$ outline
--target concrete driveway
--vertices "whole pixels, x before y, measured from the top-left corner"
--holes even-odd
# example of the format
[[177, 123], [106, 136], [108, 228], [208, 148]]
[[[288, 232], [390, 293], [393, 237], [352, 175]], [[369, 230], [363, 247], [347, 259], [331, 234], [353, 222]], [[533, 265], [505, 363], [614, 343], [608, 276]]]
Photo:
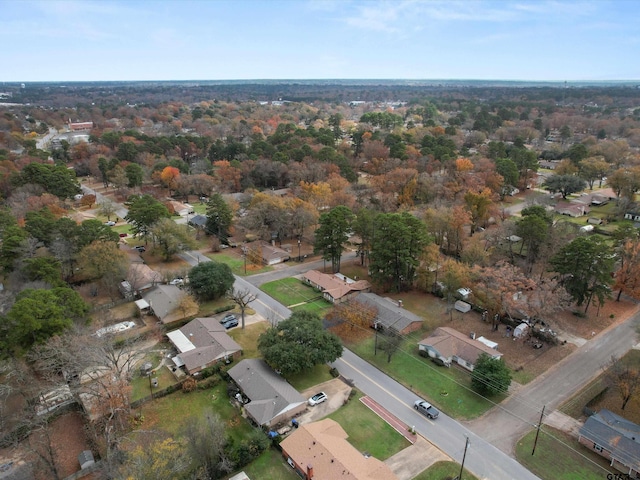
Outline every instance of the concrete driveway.
[[422, 437], [418, 435], [414, 444], [406, 448], [389, 458], [383, 462], [392, 470], [399, 480], [411, 480], [435, 463], [441, 461], [453, 461], [450, 457]]
[[317, 393], [322, 391], [326, 393], [328, 397], [327, 401], [315, 406], [309, 406], [297, 419], [300, 424], [310, 423], [321, 419], [343, 406], [348, 398], [351, 391], [351, 387], [338, 378], [319, 384], [300, 393], [306, 400]]

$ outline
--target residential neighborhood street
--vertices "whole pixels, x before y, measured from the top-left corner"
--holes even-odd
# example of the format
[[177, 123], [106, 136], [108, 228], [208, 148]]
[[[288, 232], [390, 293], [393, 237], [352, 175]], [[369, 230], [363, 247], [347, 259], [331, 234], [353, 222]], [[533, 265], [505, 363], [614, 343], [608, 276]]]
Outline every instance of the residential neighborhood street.
[[[622, 323], [613, 326], [591, 339], [562, 361], [530, 383], [515, 390], [511, 396], [480, 418], [463, 424], [442, 414], [436, 421], [429, 420], [415, 412], [412, 406], [418, 396], [345, 348], [342, 358], [333, 364], [345, 378], [352, 379], [358, 388], [407, 425], [415, 426], [417, 432], [431, 442], [456, 461], [461, 462], [466, 436], [471, 440], [464, 466], [480, 478], [501, 479], [533, 479], [538, 478], [514, 460], [514, 448], [516, 441], [539, 422], [541, 408], [545, 406], [547, 414], [551, 413], [573, 394], [598, 374], [613, 354], [621, 356], [637, 343], [635, 330], [640, 314], [636, 313]], [[269, 272], [243, 277], [236, 276], [234, 288], [248, 290], [258, 298], [249, 305], [259, 316], [273, 323], [289, 316], [292, 311], [259, 290], [260, 284], [297, 275], [312, 269], [323, 269], [323, 260], [317, 260], [312, 262], [298, 263], [293, 262]], [[198, 252], [182, 252], [179, 256], [193, 266], [211, 259]], [[353, 257], [353, 252], [346, 252], [343, 256], [344, 261]]]
[[[471, 439], [464, 466], [480, 478], [488, 478], [497, 480], [538, 478], [513, 459], [515, 442], [538, 423], [543, 405], [548, 415], [598, 374], [613, 354], [622, 356], [637, 342], [635, 330], [640, 316], [638, 311], [624, 322], [611, 327], [588, 341], [571, 355], [532, 382], [520, 388], [502, 403], [480, 418], [463, 424], [442, 414], [436, 421], [429, 420], [415, 412], [412, 407], [416, 395], [348, 350], [333, 364], [344, 377], [354, 380], [355, 386], [372, 398], [400, 420], [416, 427], [416, 431], [456, 461], [461, 462], [466, 435]], [[235, 288], [246, 288], [260, 296], [250, 306], [266, 319], [287, 318], [291, 311], [259, 290], [257, 286], [267, 282], [296, 275], [315, 268], [321, 268], [322, 260], [293, 266], [245, 278], [236, 276]], [[192, 264], [210, 260], [196, 252], [188, 252], [181, 256]]]
[[541, 411], [544, 405], [546, 414], [551, 413], [581, 388], [598, 375], [613, 355], [620, 358], [638, 342], [636, 330], [640, 316], [638, 310], [625, 321], [610, 327], [591, 339], [551, 369], [517, 391], [499, 405], [480, 418], [468, 423], [469, 428], [477, 434], [504, 452], [513, 455], [515, 442], [539, 421]]
[[342, 357], [333, 363], [343, 376], [354, 381], [355, 387], [362, 391], [407, 425], [415, 426], [416, 431], [460, 464], [463, 455], [466, 437], [470, 438], [470, 444], [465, 460], [465, 467], [479, 478], [495, 480], [525, 480], [538, 478], [506, 454], [458, 422], [443, 414], [435, 420], [430, 420], [415, 411], [412, 406], [418, 396], [350, 351], [345, 349]]

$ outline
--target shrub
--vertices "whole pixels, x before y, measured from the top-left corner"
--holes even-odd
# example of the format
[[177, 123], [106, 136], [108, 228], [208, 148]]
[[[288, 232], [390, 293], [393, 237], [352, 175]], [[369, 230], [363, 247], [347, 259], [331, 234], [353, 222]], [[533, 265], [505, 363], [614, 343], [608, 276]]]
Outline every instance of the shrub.
[[332, 377], [335, 378], [339, 377], [340, 374], [337, 368], [331, 368], [329, 372]]
[[183, 382], [182, 386], [182, 390], [184, 393], [188, 393], [193, 391], [196, 390], [197, 386], [197, 382], [196, 381], [193, 377], [189, 377]]

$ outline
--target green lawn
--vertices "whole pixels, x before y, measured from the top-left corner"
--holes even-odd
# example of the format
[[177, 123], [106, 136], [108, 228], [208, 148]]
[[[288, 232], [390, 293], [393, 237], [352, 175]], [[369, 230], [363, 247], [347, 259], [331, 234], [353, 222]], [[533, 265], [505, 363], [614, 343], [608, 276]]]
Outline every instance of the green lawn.
[[[151, 363], [153, 369], [159, 369], [150, 376], [158, 378], [158, 388], [153, 388], [154, 391], [165, 388], [178, 382], [168, 368], [164, 367], [158, 368], [162, 359], [162, 354], [159, 352], [150, 352], [145, 355], [143, 360], [138, 363], [139, 366], [147, 362]], [[139, 399], [150, 395], [149, 377], [140, 375], [139, 370], [137, 369], [131, 382], [132, 391], [131, 396], [131, 401], [135, 401]]]
[[315, 365], [311, 370], [306, 370], [298, 374], [287, 376], [286, 380], [298, 391], [303, 391], [313, 386], [332, 379], [333, 377], [329, 374], [330, 367], [325, 364]]
[[[438, 367], [426, 358], [420, 357], [417, 353], [417, 340], [413, 337], [406, 339], [402, 344], [400, 348], [392, 357], [390, 363], [387, 362], [387, 354], [378, 349], [378, 354], [374, 356], [374, 348], [375, 336], [348, 347], [361, 357], [377, 367], [416, 393], [416, 395], [425, 398], [448, 414], [460, 419], [472, 419], [482, 414], [492, 407], [492, 403], [470, 389], [470, 373], [454, 367], [450, 368]], [[491, 400], [499, 403], [504, 397], [496, 397]]]
[[300, 480], [300, 478], [284, 459], [281, 453], [274, 448], [269, 448], [250, 464], [246, 466], [242, 469], [250, 479], [267, 479]]
[[295, 311], [297, 309], [314, 312], [322, 317], [327, 311], [331, 309], [332, 304], [323, 299], [320, 292], [307, 285], [295, 278], [286, 278], [284, 279], [266, 283], [261, 286], [261, 290], [289, 308]]
[[228, 432], [233, 438], [241, 439], [249, 433], [253, 427], [240, 416], [240, 411], [231, 405], [227, 393], [227, 384], [221, 380], [216, 386], [202, 390], [198, 390], [188, 393], [184, 393], [180, 390], [164, 397], [145, 403], [141, 408], [144, 420], [139, 428], [144, 431], [153, 429], [165, 431], [174, 436], [178, 434], [186, 419], [193, 416], [201, 417], [208, 411], [213, 411], [226, 421], [227, 425], [233, 425], [233, 428], [228, 428]]
[[383, 420], [358, 400], [362, 395], [359, 391], [347, 404], [328, 416], [340, 424], [349, 436], [348, 441], [360, 452], [367, 452], [376, 458], [383, 461], [407, 447], [411, 444]]
[[240, 328], [236, 328], [228, 332], [231, 337], [243, 348], [243, 358], [256, 358], [261, 357], [257, 347], [258, 338], [269, 326], [268, 322], [261, 322], [250, 325], [247, 325], [244, 330]]
[[[417, 476], [411, 480], [442, 480], [454, 478], [460, 473], [460, 465], [454, 462], [441, 461], [434, 464]], [[462, 476], [463, 480], [479, 480], [474, 476], [465, 469]]]
[[[158, 388], [150, 387], [150, 381], [148, 376], [142, 376], [138, 374], [135, 375], [131, 382], [132, 389], [131, 398], [131, 402], [150, 395], [151, 391], [161, 390], [177, 382], [175, 378], [168, 368], [162, 367], [150, 377], [158, 379]], [[150, 361], [155, 366], [157, 366], [157, 362], [145, 359], [145, 361]]]
[[536, 431], [531, 431], [516, 444], [516, 457], [521, 464], [543, 480], [601, 480], [607, 478], [607, 474], [615, 470], [608, 470], [608, 462], [602, 457], [587, 449], [570, 436], [549, 427], [543, 426], [536, 445], [535, 454], [531, 455]]
[[209, 253], [204, 255], [214, 261], [227, 264], [235, 275], [243, 276], [272, 271], [273, 267], [263, 265], [259, 266], [247, 264], [245, 273], [245, 264], [244, 259], [241, 255], [241, 249], [233, 249], [233, 253], [220, 252], [218, 253]]

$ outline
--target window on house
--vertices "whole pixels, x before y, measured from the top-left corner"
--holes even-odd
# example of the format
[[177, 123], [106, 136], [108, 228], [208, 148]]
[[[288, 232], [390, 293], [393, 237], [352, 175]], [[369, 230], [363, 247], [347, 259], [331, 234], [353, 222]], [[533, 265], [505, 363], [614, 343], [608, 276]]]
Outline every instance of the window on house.
[[601, 452], [603, 451], [603, 447], [595, 443], [594, 442], [594, 447], [593, 447], [595, 451]]

